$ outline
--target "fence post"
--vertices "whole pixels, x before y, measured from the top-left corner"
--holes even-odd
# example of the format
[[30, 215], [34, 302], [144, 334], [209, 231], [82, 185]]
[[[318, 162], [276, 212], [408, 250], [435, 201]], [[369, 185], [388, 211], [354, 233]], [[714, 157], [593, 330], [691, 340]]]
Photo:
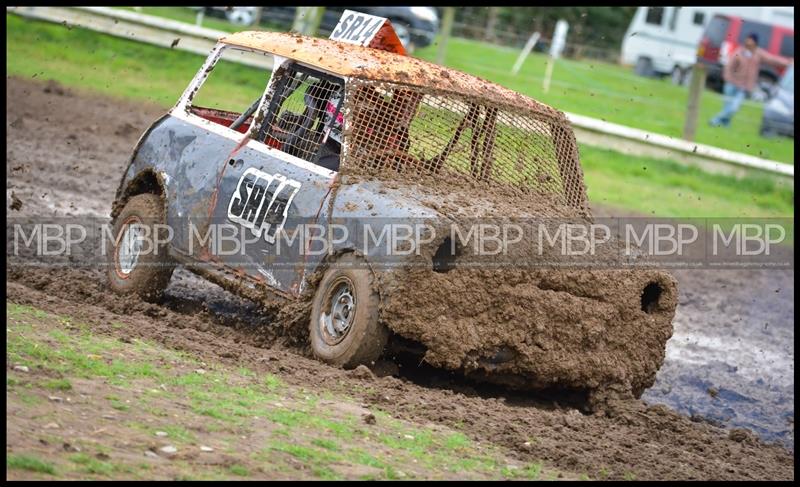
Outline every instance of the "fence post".
[[538, 31], [533, 33], [526, 43], [526, 44], [517, 59], [511, 71], [512, 75], [517, 75], [522, 66], [523, 63], [527, 56], [528, 56], [540, 37], [540, 33]]
[[325, 7], [296, 7], [296, 11], [292, 29], [294, 31], [306, 35], [312, 36], [316, 35], [318, 29], [322, 19]]
[[489, 7], [487, 24], [484, 35], [484, 40], [488, 42], [495, 43], [496, 39], [495, 29], [497, 21], [499, 7]]
[[455, 7], [444, 7], [444, 14], [441, 31], [440, 32], [440, 42], [437, 57], [437, 63], [443, 66], [446, 55], [446, 46], [452, 30], [455, 12]]
[[697, 121], [699, 111], [701, 95], [704, 88], [707, 74], [704, 64], [697, 62], [692, 69], [687, 108], [686, 117], [683, 133], [683, 139], [689, 141], [694, 141], [696, 133]]

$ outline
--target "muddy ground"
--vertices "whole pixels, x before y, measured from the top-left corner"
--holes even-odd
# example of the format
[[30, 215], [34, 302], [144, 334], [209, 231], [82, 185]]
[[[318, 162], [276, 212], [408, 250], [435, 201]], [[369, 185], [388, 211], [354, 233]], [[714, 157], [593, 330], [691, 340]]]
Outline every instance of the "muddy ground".
[[[46, 269], [8, 265], [6, 290], [11, 300], [96, 323], [103, 333], [145, 338], [229, 364], [243, 363], [255, 370], [275, 373], [288, 383], [352, 393], [352, 384], [369, 381], [373, 391], [359, 398], [400, 418], [419, 423], [464, 424], [474, 439], [508, 448], [523, 461], [541, 461], [567, 472], [596, 472], [604, 469], [621, 478], [624, 472], [632, 472], [637, 479], [793, 479], [793, 446], [793, 271], [676, 271], [680, 293], [674, 335], [667, 347], [667, 358], [654, 387], [646, 391], [642, 401], [620, 401], [601, 412], [585, 416], [552, 398], [534, 397], [476, 385], [433, 371], [401, 367], [399, 377], [361, 378], [307, 358], [301, 351], [282, 346], [272, 331], [280, 326], [252, 305], [182, 270], [177, 271], [161, 307], [110, 294], [101, 270], [68, 268]], [[162, 108], [79, 94], [54, 84], [9, 78], [7, 90], [7, 206], [10, 217], [38, 215], [81, 216], [106, 216], [128, 155], [145, 126], [164, 112]], [[113, 322], [128, 324], [125, 329], [101, 325]], [[732, 428], [743, 426], [752, 429], [756, 434]], [[267, 356], [278, 356], [278, 361], [263, 360]]]

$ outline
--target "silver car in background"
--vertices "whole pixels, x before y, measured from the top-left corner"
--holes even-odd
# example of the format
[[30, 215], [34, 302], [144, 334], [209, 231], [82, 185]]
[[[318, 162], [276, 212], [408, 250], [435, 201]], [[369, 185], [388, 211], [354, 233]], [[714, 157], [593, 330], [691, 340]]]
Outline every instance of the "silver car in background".
[[786, 71], [777, 86], [773, 96], [765, 105], [760, 132], [762, 136], [766, 136], [785, 135], [793, 138], [794, 134], [794, 70], [792, 65]]

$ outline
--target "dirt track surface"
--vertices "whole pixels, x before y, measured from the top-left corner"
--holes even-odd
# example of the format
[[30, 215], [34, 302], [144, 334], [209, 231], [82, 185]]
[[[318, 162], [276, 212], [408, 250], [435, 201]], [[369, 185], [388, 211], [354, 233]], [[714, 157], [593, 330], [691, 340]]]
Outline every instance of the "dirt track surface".
[[[725, 429], [656, 404], [649, 406], [643, 401], [618, 401], [604, 411], [587, 416], [566, 405], [493, 389], [475, 388], [460, 380], [404, 372], [398, 377], [366, 378], [310, 360], [299, 350], [283, 347], [274, 330], [281, 328], [254, 306], [179, 269], [172, 280], [164, 305], [153, 305], [109, 293], [102, 271], [91, 269], [38, 269], [7, 266], [7, 292], [10, 300], [69, 315], [93, 324], [94, 330], [108, 335], [143, 338], [227, 364], [245, 364], [254, 371], [274, 373], [288, 383], [345, 393], [400, 418], [422, 424], [461, 424], [473, 439], [502, 446], [524, 461], [540, 461], [561, 471], [594, 473], [605, 470], [618, 479], [631, 472], [638, 479], [794, 479], [794, 465], [791, 452], [778, 445], [766, 445], [752, 433]], [[697, 413], [732, 408], [730, 424], [756, 422], [726, 391], [753, 398], [748, 407], [769, 411], [759, 422], [769, 431], [781, 430], [793, 440], [793, 424], [774, 425], [778, 420], [760, 395], [758, 376], [776, 386], [766, 400], [778, 403], [787, 411], [793, 410], [792, 274], [755, 274], [761, 287], [773, 295], [773, 301], [736, 302], [747, 292], [732, 291], [752, 285], [752, 276], [744, 271], [693, 273], [677, 272], [681, 294], [673, 339], [668, 346], [666, 364], [645, 399]], [[8, 215], [107, 215], [122, 169], [139, 134], [163, 111], [157, 107], [137, 105], [95, 96], [81, 96], [56, 86], [11, 78], [7, 90], [7, 206], [20, 207]], [[734, 369], [738, 356], [704, 348], [706, 341], [697, 341], [699, 333], [747, 342], [765, 352], [743, 354], [742, 375]], [[726, 403], [723, 408], [698, 398], [696, 388], [713, 387]], [[770, 326], [742, 322], [766, 315]], [[126, 324], [124, 329], [111, 326], [112, 322]]]

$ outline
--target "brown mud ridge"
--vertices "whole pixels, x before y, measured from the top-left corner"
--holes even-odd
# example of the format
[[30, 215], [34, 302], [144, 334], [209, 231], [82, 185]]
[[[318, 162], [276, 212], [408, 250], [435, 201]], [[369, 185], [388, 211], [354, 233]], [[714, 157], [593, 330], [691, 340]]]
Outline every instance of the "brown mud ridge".
[[[242, 364], [258, 371], [275, 373], [288, 382], [350, 394], [406, 420], [464, 425], [472, 438], [505, 446], [525, 461], [543, 461], [565, 471], [594, 473], [606, 470], [613, 479], [631, 473], [638, 479], [792, 479], [794, 470], [792, 455], [778, 445], [767, 445], [743, 429], [730, 432], [713, 425], [694, 421], [663, 406], [648, 407], [636, 399], [609, 398], [604, 408], [587, 415], [558, 403], [507, 390], [485, 388], [464, 381], [442, 379], [439, 384], [417, 378], [413, 370], [400, 372], [400, 377], [378, 377], [332, 368], [304, 356], [303, 348], [290, 343], [286, 346], [281, 319], [180, 269], [175, 273], [162, 306], [110, 294], [101, 269], [43, 268], [10, 265], [6, 267], [8, 299], [91, 322], [99, 333], [153, 340], [170, 347], [231, 364]], [[45, 90], [43, 84], [11, 78], [7, 90], [7, 162], [10, 172], [6, 191], [13, 190], [22, 203], [19, 215], [107, 214], [124, 165], [138, 135], [119, 128], [129, 123], [141, 128], [161, 114], [158, 109], [96, 96], [80, 96], [65, 90]], [[539, 276], [536, 286], [518, 287], [522, 275], [493, 284], [516, 297], [500, 313], [507, 320], [530, 310], [513, 308], [537, 294], [558, 296], [586, 309], [625, 317], [625, 309], [602, 307], [605, 293], [632, 293], [642, 282], [623, 290], [624, 283], [605, 280], [572, 284]], [[592, 360], [609, 361], [624, 348], [624, 334], [605, 344]], [[514, 332], [509, 329], [504, 336], [464, 337], [455, 329], [449, 331], [459, 342], [500, 344]], [[412, 298], [433, 317], [452, 304], [438, 301], [432, 284], [428, 301]], [[535, 342], [518, 353], [534, 367], [537, 354], [559, 355], [559, 349], [538, 348]], [[578, 382], [616, 380], [630, 376], [625, 366], [608, 377], [575, 376]], [[560, 312], [566, 321], [567, 305], [550, 302], [536, 313]], [[453, 270], [452, 281], [488, 278], [482, 275]], [[639, 361], [641, 377], [648, 377], [655, 361], [649, 356]], [[446, 362], [450, 356], [465, 355], [466, 347], [430, 359]], [[588, 313], [581, 335], [598, 326]], [[632, 314], [642, 313], [638, 298], [627, 302]], [[553, 333], [543, 345], [555, 346], [558, 335]], [[492, 296], [472, 297], [479, 303], [488, 303]], [[566, 329], [567, 339], [574, 339], [578, 331]], [[524, 319], [525, 326], [536, 326], [536, 318]], [[568, 376], [557, 369], [552, 376]], [[652, 337], [661, 341], [661, 330]]]

